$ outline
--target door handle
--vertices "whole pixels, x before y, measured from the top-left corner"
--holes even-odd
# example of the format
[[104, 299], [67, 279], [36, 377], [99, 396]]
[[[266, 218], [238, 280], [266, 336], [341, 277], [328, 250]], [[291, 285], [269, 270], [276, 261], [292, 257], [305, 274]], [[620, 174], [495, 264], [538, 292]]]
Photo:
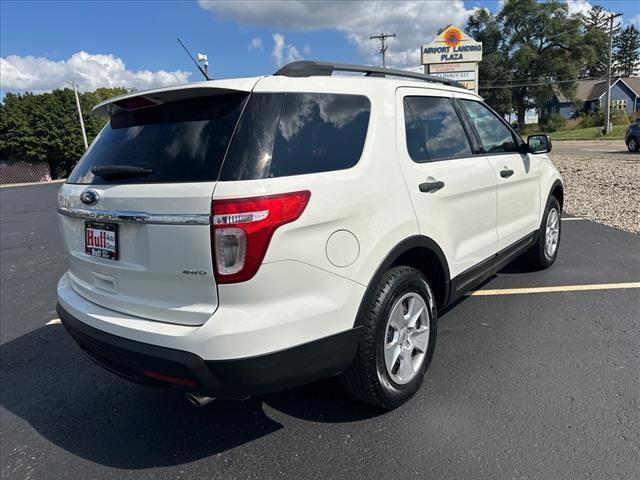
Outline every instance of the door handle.
[[441, 189], [446, 185], [443, 181], [430, 181], [419, 184], [419, 190], [424, 193], [433, 192], [437, 191]]
[[500, 171], [500, 176], [503, 178], [507, 178], [511, 177], [514, 173], [515, 172], [511, 169], [504, 169]]

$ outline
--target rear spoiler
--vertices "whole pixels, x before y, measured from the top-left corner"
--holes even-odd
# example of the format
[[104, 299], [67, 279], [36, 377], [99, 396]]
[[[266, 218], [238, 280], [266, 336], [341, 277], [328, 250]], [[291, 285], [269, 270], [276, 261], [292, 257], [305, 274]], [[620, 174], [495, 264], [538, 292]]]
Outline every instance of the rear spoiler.
[[92, 113], [103, 116], [113, 116], [123, 112], [180, 100], [214, 95], [244, 92], [250, 92], [261, 77], [229, 80], [219, 80], [179, 85], [138, 92], [134, 92], [112, 98], [98, 104], [92, 109]]

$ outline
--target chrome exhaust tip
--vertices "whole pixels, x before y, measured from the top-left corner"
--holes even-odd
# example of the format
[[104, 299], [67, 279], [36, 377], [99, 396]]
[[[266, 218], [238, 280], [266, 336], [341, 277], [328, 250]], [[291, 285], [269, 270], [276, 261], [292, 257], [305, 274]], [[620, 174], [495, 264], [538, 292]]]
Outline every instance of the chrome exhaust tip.
[[202, 396], [187, 392], [185, 395], [186, 398], [189, 402], [197, 407], [202, 407], [206, 405], [215, 400], [215, 398], [213, 397]]

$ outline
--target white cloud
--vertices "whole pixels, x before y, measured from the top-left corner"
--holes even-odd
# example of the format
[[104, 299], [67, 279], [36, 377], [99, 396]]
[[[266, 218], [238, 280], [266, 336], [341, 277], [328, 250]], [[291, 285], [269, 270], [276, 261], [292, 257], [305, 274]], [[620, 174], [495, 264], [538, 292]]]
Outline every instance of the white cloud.
[[136, 71], [128, 70], [123, 60], [110, 54], [91, 54], [81, 51], [74, 54], [66, 60], [54, 61], [41, 57], [11, 55], [0, 58], [0, 89], [7, 91], [18, 92], [22, 91], [43, 92], [67, 86], [66, 81], [75, 81], [81, 91], [92, 91], [101, 87], [118, 87], [135, 88], [141, 90], [172, 84], [186, 83], [192, 73], [179, 70], [173, 71], [157, 70], [159, 71], [140, 70]]
[[629, 19], [628, 24], [632, 24], [636, 26], [636, 28], [640, 28], [640, 14], [639, 14]]
[[[594, 5], [588, 0], [567, 0], [568, 10], [570, 14], [581, 14], [586, 16], [593, 7]], [[614, 20], [614, 27], [616, 28], [622, 25], [623, 21], [622, 17], [619, 17]], [[616, 13], [612, 11], [605, 10], [602, 11], [606, 15], [610, 15]], [[640, 22], [640, 14], [637, 17]], [[630, 21], [633, 22], [633, 17]], [[597, 5], [598, 1], [594, 4]]]
[[575, 14], [577, 13], [586, 14], [592, 7], [591, 3], [587, 0], [567, 0], [568, 10], [570, 14]]
[[251, 41], [248, 46], [249, 51], [250, 50], [262, 50], [263, 48], [263, 43], [261, 38], [260, 37], [256, 37], [251, 40]]
[[234, 20], [240, 23], [299, 31], [311, 31], [323, 29], [334, 29], [344, 33], [351, 44], [355, 46], [359, 54], [369, 63], [380, 64], [380, 57], [375, 52], [379, 46], [368, 38], [372, 34], [382, 32], [396, 33], [397, 37], [388, 41], [387, 62], [392, 67], [414, 67], [420, 65], [419, 51], [421, 44], [432, 40], [439, 28], [452, 24], [463, 27], [473, 10], [465, 8], [462, 0], [385, 1], [340, 1], [308, 2], [300, 0], [273, 0], [228, 2], [215, 0], [198, 0], [202, 9], [213, 12], [219, 18]]
[[294, 45], [286, 43], [284, 34], [276, 33], [272, 35], [274, 46], [271, 55], [275, 62], [278, 66], [304, 58]]

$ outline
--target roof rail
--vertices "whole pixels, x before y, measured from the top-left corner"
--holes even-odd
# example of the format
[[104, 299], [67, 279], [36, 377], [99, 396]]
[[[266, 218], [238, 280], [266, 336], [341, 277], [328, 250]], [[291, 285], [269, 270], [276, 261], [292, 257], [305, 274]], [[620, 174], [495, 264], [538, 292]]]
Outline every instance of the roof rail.
[[407, 78], [442, 84], [456, 87], [465, 88], [462, 84], [453, 80], [429, 75], [402, 70], [360, 65], [310, 61], [303, 60], [290, 63], [280, 68], [274, 75], [293, 77], [330, 76], [336, 71], [349, 72], [358, 72], [370, 77], [385, 77], [389, 76]]

